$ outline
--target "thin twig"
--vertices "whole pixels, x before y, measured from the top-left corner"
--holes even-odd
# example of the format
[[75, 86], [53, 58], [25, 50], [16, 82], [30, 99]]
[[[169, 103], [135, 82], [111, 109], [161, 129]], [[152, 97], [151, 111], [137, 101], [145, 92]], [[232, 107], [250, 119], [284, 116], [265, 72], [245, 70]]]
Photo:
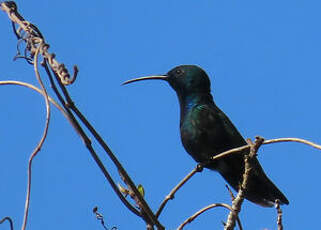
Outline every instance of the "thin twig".
[[[178, 230], [182, 230], [185, 226], [186, 224], [190, 223], [200, 215], [205, 212], [211, 209], [218, 207], [223, 207], [233, 212], [233, 210], [231, 206], [227, 204], [223, 203], [215, 203], [203, 208], [194, 214], [183, 222], [177, 229]], [[237, 222], [239, 226], [239, 229], [241, 230], [243, 229], [241, 223], [241, 222], [237, 216]]]
[[[304, 139], [298, 138], [294, 138], [291, 137], [287, 138], [278, 138], [274, 139], [266, 140], [262, 143], [262, 145], [266, 145], [275, 143], [288, 142], [293, 142], [302, 143], [310, 146], [319, 150], [321, 150], [321, 145], [319, 145], [313, 142]], [[242, 152], [243, 150], [250, 149], [250, 145], [245, 145], [240, 147], [234, 148], [216, 155], [211, 158], [211, 161], [214, 161], [218, 159], [222, 158], [231, 154], [234, 154]]]
[[10, 230], [14, 230], [13, 223], [12, 219], [9, 217], [4, 217], [4, 218], [0, 220], [0, 224], [1, 224], [5, 221], [7, 220], [9, 222], [10, 226]]
[[38, 69], [38, 57], [41, 45], [40, 45], [36, 51], [35, 53], [34, 70], [38, 81], [41, 86], [42, 90], [43, 91], [46, 105], [46, 119], [45, 126], [42, 137], [40, 141], [34, 150], [29, 159], [28, 168], [28, 177], [27, 192], [25, 204], [25, 208], [23, 221], [22, 230], [25, 230], [27, 222], [29, 209], [30, 197], [31, 189], [32, 169], [32, 163], [34, 158], [40, 150], [46, 138], [49, 126], [50, 118], [50, 105], [48, 95], [46, 91], [45, 87], [41, 79]]
[[288, 137], [290, 138], [282, 138], [272, 139], [264, 141], [263, 145], [276, 143], [285, 142], [296, 142], [305, 144], [310, 146], [319, 150], [321, 150], [321, 145], [319, 145], [315, 143], [304, 139], [298, 138]]
[[277, 211], [277, 226], [278, 228], [276, 229], [280, 230], [283, 230], [282, 217], [283, 214], [280, 206], [280, 202], [277, 198], [277, 200], [275, 200], [275, 207]]
[[200, 164], [198, 164], [193, 170], [178, 183], [170, 192], [165, 198], [162, 202], [157, 212], [156, 213], [156, 218], [158, 218], [168, 201], [173, 199], [176, 192], [192, 177], [195, 173], [200, 172], [203, 170], [203, 166]]

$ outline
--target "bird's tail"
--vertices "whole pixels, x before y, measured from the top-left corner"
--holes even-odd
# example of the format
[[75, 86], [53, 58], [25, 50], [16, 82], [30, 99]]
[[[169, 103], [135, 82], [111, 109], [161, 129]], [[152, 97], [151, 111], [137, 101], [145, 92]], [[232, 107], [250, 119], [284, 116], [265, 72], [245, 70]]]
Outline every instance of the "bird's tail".
[[[280, 202], [280, 204], [289, 204], [289, 202], [285, 196], [273, 183], [267, 176], [263, 170], [258, 160], [254, 159], [251, 173], [249, 177], [245, 198], [253, 202], [262, 206], [269, 207], [273, 206], [275, 204], [275, 200], [278, 199]], [[217, 170], [232, 187], [237, 191], [242, 181], [244, 170], [244, 166], [240, 168], [240, 162], [244, 162], [242, 154], [238, 155], [234, 155], [233, 157], [227, 157], [219, 161], [213, 169]], [[241, 159], [235, 159], [239, 157]]]

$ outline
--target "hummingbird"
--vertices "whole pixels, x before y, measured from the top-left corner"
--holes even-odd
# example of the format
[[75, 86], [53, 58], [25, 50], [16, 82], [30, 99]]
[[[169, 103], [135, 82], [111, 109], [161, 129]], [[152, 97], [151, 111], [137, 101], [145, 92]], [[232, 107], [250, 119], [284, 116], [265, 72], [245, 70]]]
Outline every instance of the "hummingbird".
[[[180, 135], [183, 146], [195, 161], [201, 163], [208, 162], [205, 167], [212, 170], [218, 171], [225, 180], [237, 191], [242, 182], [244, 170], [244, 154], [249, 154], [249, 149], [244, 150], [239, 154], [233, 154], [211, 162], [210, 158], [218, 154], [236, 147], [247, 145], [247, 143], [228, 117], [219, 109], [215, 103], [211, 94], [211, 85], [210, 80], [205, 71], [198, 66], [194, 65], [181, 65], [174, 68], [164, 75], [151, 76], [138, 78], [126, 81], [123, 85], [138, 81], [147, 80], [165, 80], [175, 91], [179, 100], [180, 110]], [[267, 176], [256, 157], [253, 162], [251, 174], [249, 178], [245, 198], [259, 205], [266, 207], [270, 207], [274, 205], [277, 198], [281, 204], [290, 204], [285, 196], [273, 183]]]

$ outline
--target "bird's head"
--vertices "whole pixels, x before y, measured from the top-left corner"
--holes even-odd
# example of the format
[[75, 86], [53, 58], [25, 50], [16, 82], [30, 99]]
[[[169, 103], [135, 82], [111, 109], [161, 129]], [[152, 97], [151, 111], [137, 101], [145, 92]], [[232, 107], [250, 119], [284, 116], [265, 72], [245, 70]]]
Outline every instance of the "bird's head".
[[166, 75], [160, 75], [144, 77], [129, 80], [123, 83], [123, 85], [138, 81], [147, 80], [151, 80], [155, 79], [167, 81], [171, 86], [179, 95], [197, 93], [210, 93], [210, 82], [209, 78], [204, 70], [199, 67], [195, 65], [181, 65], [171, 69]]

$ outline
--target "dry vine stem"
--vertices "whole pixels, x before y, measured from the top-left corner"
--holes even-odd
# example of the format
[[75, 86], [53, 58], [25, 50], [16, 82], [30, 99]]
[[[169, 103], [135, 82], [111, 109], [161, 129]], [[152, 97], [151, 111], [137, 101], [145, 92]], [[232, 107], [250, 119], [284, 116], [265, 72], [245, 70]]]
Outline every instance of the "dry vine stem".
[[[120, 199], [128, 209], [137, 215], [142, 217], [146, 223], [148, 229], [153, 229], [155, 224], [159, 230], [164, 228], [157, 219], [129, 176], [118, 160], [107, 145], [96, 131], [73, 103], [69, 94], [64, 85], [72, 84], [76, 78], [78, 70], [77, 67], [74, 67], [74, 74], [72, 79], [63, 64], [59, 64], [55, 59], [55, 55], [48, 52], [49, 45], [44, 42], [44, 39], [37, 27], [25, 20], [17, 11], [17, 7], [15, 3], [11, 1], [8, 1], [0, 4], [2, 10], [6, 12], [13, 23], [17, 23], [20, 27], [17, 31], [14, 31], [19, 40], [25, 41], [27, 44], [27, 49], [30, 53], [30, 57], [24, 57], [29, 63], [39, 52], [44, 58], [43, 66], [45, 67], [51, 84], [59, 100], [62, 104], [70, 119], [72, 125], [83, 141], [90, 152], [93, 158]], [[107, 171], [91, 145], [91, 142], [71, 111], [72, 110], [85, 126], [93, 135], [98, 142], [103, 148], [127, 182], [130, 189], [132, 190], [140, 204], [140, 212], [128, 202], [123, 196], [118, 189], [117, 186]], [[51, 76], [50, 69], [53, 73], [66, 100], [61, 96]], [[27, 35], [21, 35], [20, 31], [24, 31]], [[49, 62], [50, 71], [47, 65]]]

